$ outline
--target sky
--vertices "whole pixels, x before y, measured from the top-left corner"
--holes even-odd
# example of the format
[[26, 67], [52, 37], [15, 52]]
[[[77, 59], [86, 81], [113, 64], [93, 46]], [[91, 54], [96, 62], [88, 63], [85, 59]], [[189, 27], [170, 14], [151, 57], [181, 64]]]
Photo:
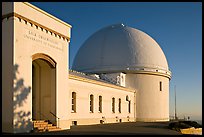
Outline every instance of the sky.
[[172, 73], [172, 77], [170, 81], [169, 94], [169, 106], [170, 116], [174, 116], [175, 102], [175, 90], [176, 92], [176, 104], [177, 116], [181, 118], [190, 116], [190, 119], [195, 120], [202, 120], [202, 2], [29, 2], [32, 4], [56, 17], [72, 26], [71, 31], [71, 39], [69, 47], [69, 68], [71, 68], [75, 56], [78, 50], [89, 36], [100, 29], [113, 24], [123, 23], [124, 25], [138, 29], [146, 33], [156, 40], [164, 52], [168, 62], [169, 68]]

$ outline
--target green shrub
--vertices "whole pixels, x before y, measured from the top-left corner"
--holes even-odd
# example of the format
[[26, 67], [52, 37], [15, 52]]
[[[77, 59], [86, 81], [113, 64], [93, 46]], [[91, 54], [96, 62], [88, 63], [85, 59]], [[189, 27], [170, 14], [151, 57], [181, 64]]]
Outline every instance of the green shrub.
[[201, 125], [195, 121], [182, 121], [182, 122], [191, 126], [195, 128], [202, 128], [202, 125]]
[[180, 131], [180, 129], [184, 129], [193, 127], [196, 128], [202, 128], [202, 125], [199, 124], [195, 121], [175, 121], [177, 122], [172, 122], [169, 124], [169, 128], [173, 130]]
[[169, 128], [172, 129], [178, 129], [176, 130], [180, 129], [183, 129], [193, 127], [189, 125], [181, 122], [173, 122], [169, 124]]

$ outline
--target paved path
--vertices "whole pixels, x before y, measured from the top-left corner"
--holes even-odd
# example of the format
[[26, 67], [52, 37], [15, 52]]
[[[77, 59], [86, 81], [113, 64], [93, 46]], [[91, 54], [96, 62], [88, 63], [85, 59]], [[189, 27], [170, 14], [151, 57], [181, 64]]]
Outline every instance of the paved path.
[[34, 133], [24, 133], [24, 135], [27, 134], [40, 135], [38, 134], [45, 135], [182, 135], [182, 134], [176, 131], [168, 129], [168, 124], [169, 122], [145, 122], [126, 122], [124, 123], [114, 123], [108, 124], [90, 125], [84, 125], [72, 126], [71, 129], [67, 130], [52, 132]]

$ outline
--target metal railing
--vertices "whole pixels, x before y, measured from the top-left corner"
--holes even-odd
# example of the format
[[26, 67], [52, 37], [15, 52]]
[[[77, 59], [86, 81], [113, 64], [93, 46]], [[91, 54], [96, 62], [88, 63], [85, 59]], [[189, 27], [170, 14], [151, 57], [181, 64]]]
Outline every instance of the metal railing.
[[57, 122], [56, 126], [59, 127], [59, 120], [60, 118], [56, 116], [53, 112], [50, 111], [50, 115], [51, 113], [53, 117], [54, 116], [56, 119], [57, 117]]
[[[48, 117], [47, 117], [42, 113], [39, 111], [38, 112], [42, 117], [43, 115], [43, 119], [44, 119], [47, 120], [45, 119], [49, 120]], [[47, 125], [45, 130], [48, 130], [48, 123]]]

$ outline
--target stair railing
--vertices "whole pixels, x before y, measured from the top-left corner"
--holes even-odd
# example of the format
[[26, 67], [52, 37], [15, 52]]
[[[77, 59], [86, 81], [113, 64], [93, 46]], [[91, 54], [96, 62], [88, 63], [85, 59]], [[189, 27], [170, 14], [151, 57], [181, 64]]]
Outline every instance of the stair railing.
[[[49, 120], [44, 114], [39, 111], [38, 112], [39, 114], [45, 118], [42, 119], [46, 119]], [[46, 130], [48, 130], [48, 126], [49, 122], [46, 126]]]
[[59, 126], [59, 121], [60, 118], [56, 116], [53, 112], [50, 111], [51, 114], [56, 118], [57, 118], [57, 122], [58, 124], [56, 124], [58, 128]]

